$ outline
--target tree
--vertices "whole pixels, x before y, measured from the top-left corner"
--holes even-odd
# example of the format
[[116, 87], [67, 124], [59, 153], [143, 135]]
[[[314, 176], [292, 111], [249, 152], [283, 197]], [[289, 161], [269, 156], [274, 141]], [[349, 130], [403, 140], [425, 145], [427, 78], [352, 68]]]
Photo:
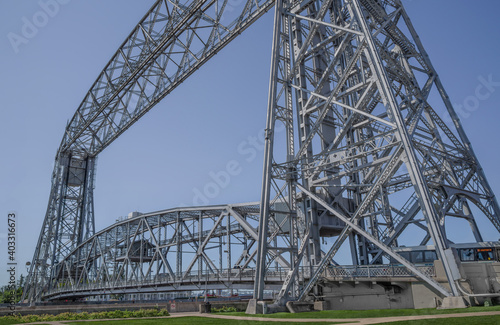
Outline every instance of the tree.
[[25, 281], [25, 277], [21, 274], [19, 279], [18, 280], [15, 288], [10, 287], [12, 286], [7, 285], [0, 287], [0, 303], [11, 303], [9, 302], [14, 301], [17, 303], [22, 295]]

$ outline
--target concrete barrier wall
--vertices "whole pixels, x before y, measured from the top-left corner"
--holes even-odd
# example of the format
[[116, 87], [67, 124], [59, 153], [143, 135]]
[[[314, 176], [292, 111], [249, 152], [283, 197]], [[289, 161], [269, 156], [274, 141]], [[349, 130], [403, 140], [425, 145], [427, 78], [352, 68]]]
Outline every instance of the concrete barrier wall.
[[410, 308], [414, 307], [411, 287], [411, 283], [399, 283], [395, 284], [387, 283], [358, 282], [354, 281], [347, 281], [343, 282], [326, 282], [323, 290], [324, 300], [327, 302], [323, 309], [338, 310], [356, 310], [379, 309]]

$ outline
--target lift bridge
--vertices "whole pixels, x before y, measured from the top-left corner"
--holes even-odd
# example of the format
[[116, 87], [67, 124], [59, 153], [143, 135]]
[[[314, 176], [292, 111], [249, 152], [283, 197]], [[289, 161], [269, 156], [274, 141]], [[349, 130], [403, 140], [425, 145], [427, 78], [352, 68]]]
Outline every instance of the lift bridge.
[[[33, 301], [66, 299], [116, 293], [159, 292], [189, 292], [209, 290], [251, 290], [254, 298], [249, 305], [255, 313], [268, 290], [274, 290], [274, 304], [281, 306], [290, 301], [320, 301], [337, 290], [347, 278], [392, 286], [398, 278], [420, 284], [440, 299], [495, 294], [500, 290], [495, 282], [485, 289], [471, 283], [464, 266], [469, 255], [471, 263], [485, 256], [483, 250], [496, 251], [499, 242], [485, 243], [476, 221], [487, 223], [500, 232], [499, 206], [447, 94], [400, 0], [248, 0], [236, 8], [229, 0], [157, 0], [107, 63], [69, 122], [56, 155], [48, 206], [22, 299]], [[130, 216], [96, 233], [94, 223], [94, 188], [96, 156], [192, 74], [274, 6], [274, 23], [261, 198], [257, 203], [181, 208]], [[351, 252], [352, 266], [339, 266], [334, 258], [343, 246]], [[474, 238], [474, 244], [455, 243], [447, 238], [451, 230]], [[449, 218], [460, 218], [466, 226], [459, 230], [446, 228]], [[419, 247], [403, 247], [400, 243], [407, 237], [420, 242]], [[445, 110], [453, 121], [449, 125], [435, 112]], [[430, 261], [411, 257], [420, 250]], [[274, 133], [278, 126], [286, 131]], [[488, 254], [487, 261], [498, 258]]]

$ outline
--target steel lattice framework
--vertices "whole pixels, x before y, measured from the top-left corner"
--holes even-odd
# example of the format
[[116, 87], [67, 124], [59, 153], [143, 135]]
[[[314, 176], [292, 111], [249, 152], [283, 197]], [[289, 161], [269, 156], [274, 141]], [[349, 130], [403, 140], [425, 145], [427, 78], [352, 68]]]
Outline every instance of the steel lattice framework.
[[[411, 269], [443, 295], [459, 295], [451, 273], [456, 263], [450, 251], [444, 224], [446, 216], [465, 218], [469, 221], [476, 240], [482, 241], [469, 205], [476, 205], [500, 232], [498, 205], [447, 95], [400, 1], [353, 0], [349, 1], [277, 1], [268, 110], [264, 175], [261, 204], [263, 208], [260, 223], [261, 235], [265, 236], [268, 222], [273, 222], [271, 214], [267, 212], [273, 196], [289, 203], [290, 221], [296, 231], [289, 240], [294, 251], [294, 266], [278, 297], [278, 302], [294, 291], [294, 298], [303, 299], [345, 240], [349, 239], [355, 264], [380, 264], [385, 254]], [[451, 293], [417, 270], [414, 266], [391, 249], [409, 224], [415, 222], [426, 232], [422, 245], [432, 240], [448, 276]], [[274, 247], [260, 237], [257, 266], [256, 299], [262, 299], [266, 266]], [[438, 91], [442, 101], [433, 105], [445, 106], [453, 120], [455, 128], [447, 127], [427, 98], [434, 88]], [[323, 255], [320, 243], [321, 227], [344, 223], [331, 232], [338, 237]], [[298, 284], [298, 267], [309, 265], [315, 274], [302, 290]], [[284, 139], [275, 139], [274, 130], [277, 123], [282, 123], [287, 131]], [[286, 146], [286, 156], [281, 149]], [[303, 230], [298, 220], [303, 220]]]
[[[255, 277], [255, 267], [254, 260], [257, 237], [257, 228], [260, 210], [258, 203], [174, 209], [148, 214], [141, 215], [121, 221], [101, 231], [80, 245], [57, 265], [54, 281], [49, 291], [43, 294], [48, 297], [84, 296], [98, 292], [119, 293], [142, 292], [151, 292], [188, 291], [210, 289], [252, 289]], [[290, 265], [281, 259], [267, 279], [274, 281], [274, 287], [278, 289]]]
[[[181, 208], [134, 216], [118, 222], [100, 231], [80, 245], [56, 266], [56, 273], [50, 289], [44, 293], [44, 297], [50, 299], [64, 299], [103, 294], [123, 294], [185, 292], [213, 290], [252, 290], [256, 274], [255, 259], [258, 235], [257, 230], [260, 208], [258, 203], [234, 204], [234, 205]], [[325, 276], [339, 278], [356, 277], [360, 278], [395, 277], [415, 277], [413, 273], [403, 266], [389, 268], [385, 265], [380, 266], [330, 267], [325, 270]], [[278, 291], [290, 270], [290, 263], [277, 257], [277, 261], [266, 273], [266, 288]], [[434, 266], [421, 266], [417, 269], [428, 276], [434, 276]], [[286, 206], [279, 203], [272, 206], [272, 213], [285, 215], [280, 209]], [[271, 240], [279, 232], [278, 225], [272, 225], [269, 234]], [[307, 267], [299, 271], [306, 280], [311, 276]]]
[[[255, 276], [254, 299], [263, 300], [265, 288], [279, 287], [276, 303], [307, 299], [309, 294], [321, 294], [318, 280], [326, 274], [340, 274], [345, 271], [335, 268], [334, 257], [344, 243], [349, 243], [353, 264], [369, 273], [393, 259], [402, 265], [399, 274], [418, 277], [443, 296], [460, 296], [453, 271], [457, 267], [444, 224], [448, 217], [468, 220], [476, 242], [484, 241], [476, 224], [476, 218], [486, 218], [500, 232], [500, 209], [446, 92], [400, 0], [282, 0], [270, 1], [248, 0], [238, 12], [226, 1], [174, 1], [158, 0], [122, 45], [99, 76], [68, 125], [56, 157], [49, 204], [24, 293], [29, 300], [87, 294], [97, 288], [127, 291], [151, 283], [169, 290], [195, 290], [204, 281], [214, 287], [249, 286]], [[178, 209], [145, 215], [122, 221], [94, 235], [93, 188], [96, 156], [122, 133], [272, 6], [276, 6], [261, 201], [256, 204]], [[410, 224], [424, 230], [421, 246], [432, 242], [447, 274], [449, 290], [432, 279], [432, 270], [415, 266], [395, 251], [399, 239], [407, 236]], [[225, 251], [221, 248], [218, 267], [205, 253], [208, 243], [226, 238]], [[435, 111], [445, 107], [454, 124], [447, 126]], [[321, 237], [335, 237], [333, 245], [322, 245]], [[187, 265], [181, 261], [188, 250], [193, 255]], [[282, 124], [286, 132], [278, 134], [274, 131]], [[176, 255], [174, 267], [167, 256]]]

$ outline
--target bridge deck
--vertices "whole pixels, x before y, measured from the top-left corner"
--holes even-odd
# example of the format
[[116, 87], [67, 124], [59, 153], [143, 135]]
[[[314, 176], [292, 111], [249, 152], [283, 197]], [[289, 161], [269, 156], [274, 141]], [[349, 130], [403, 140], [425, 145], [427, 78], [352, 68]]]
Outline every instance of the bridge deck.
[[[239, 289], [252, 290], [254, 285], [255, 269], [228, 269], [216, 274], [200, 274], [193, 272], [185, 276], [180, 276], [176, 279], [172, 279], [168, 274], [160, 274], [149, 279], [118, 281], [111, 283], [97, 283], [81, 284], [76, 286], [55, 288], [45, 295], [45, 299], [54, 300], [108, 294], [150, 293], [165, 292], [177, 292], [211, 290]], [[332, 266], [326, 269], [324, 276], [325, 280], [336, 281], [392, 281], [396, 279], [400, 281], [416, 281], [416, 276], [403, 266], [399, 265], [374, 265], [372, 266]], [[280, 269], [276, 271], [269, 271], [266, 277], [267, 290], [279, 290], [289, 270]], [[430, 276], [435, 276], [434, 265], [418, 266], [419, 270]], [[303, 269], [302, 277], [306, 282], [310, 277], [310, 269]]]

